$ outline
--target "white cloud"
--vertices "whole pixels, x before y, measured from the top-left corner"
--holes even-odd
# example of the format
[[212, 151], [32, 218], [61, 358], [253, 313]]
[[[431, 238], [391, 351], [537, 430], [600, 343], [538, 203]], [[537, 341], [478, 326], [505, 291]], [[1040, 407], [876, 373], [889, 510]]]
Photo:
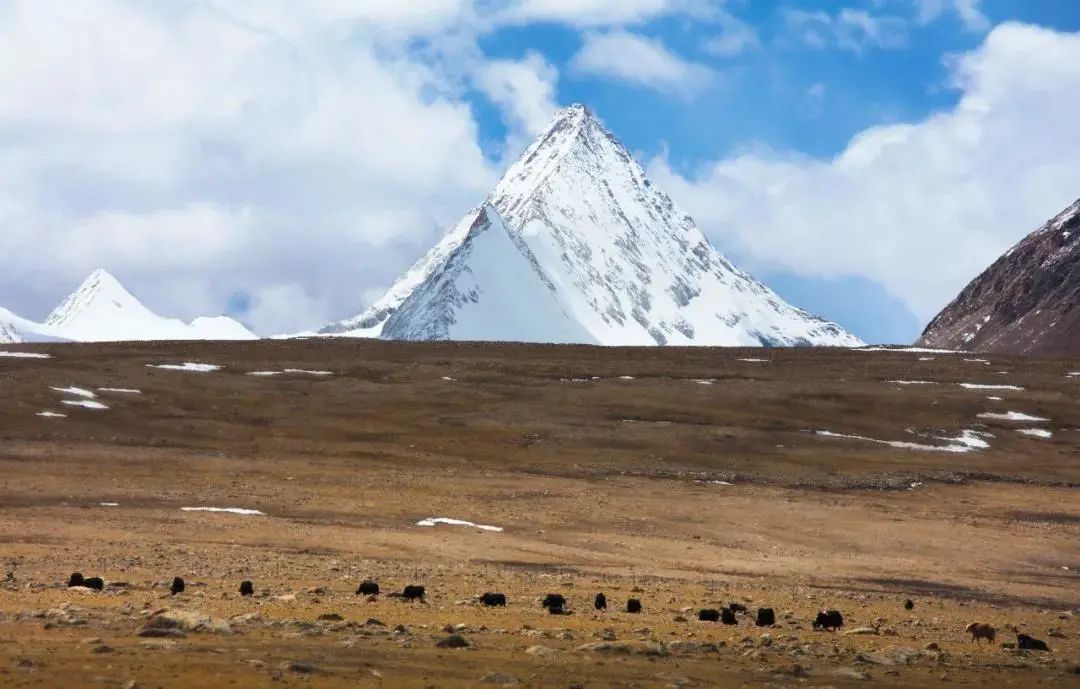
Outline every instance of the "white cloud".
[[556, 95], [557, 69], [551, 65], [539, 53], [531, 52], [520, 60], [496, 60], [485, 62], [477, 71], [475, 79], [480, 90], [494, 103], [502, 107], [512, 125], [526, 136], [536, 136], [550, 120], [557, 108]]
[[861, 275], [881, 283], [922, 319], [928, 319], [1005, 249], [1080, 196], [1080, 170], [1074, 154], [1080, 147], [1080, 130], [1075, 123], [1080, 104], [1080, 36], [1019, 24], [1001, 24], [988, 34], [980, 47], [953, 60], [952, 73], [962, 96], [956, 106], [919, 122], [872, 127], [856, 135], [836, 158], [824, 161], [785, 151], [747, 150], [705, 167], [688, 180], [673, 171], [662, 158], [649, 165], [658, 182], [689, 209], [721, 246], [729, 246], [749, 262], [811, 276]]
[[676, 12], [695, 14], [700, 14], [708, 9], [708, 0], [703, 3], [697, 0], [520, 0], [505, 4], [505, 10], [496, 14], [498, 21], [524, 23], [539, 21], [561, 22], [581, 27], [614, 26], [634, 23]]
[[937, 20], [943, 15], [950, 12], [955, 14], [967, 31], [982, 32], [990, 29], [990, 22], [981, 9], [981, 0], [914, 0], [916, 8], [917, 21], [922, 24], [927, 24]]
[[661, 41], [620, 30], [604, 33], [591, 33], [586, 35], [583, 47], [573, 59], [571, 65], [576, 72], [614, 78], [648, 87], [658, 91], [691, 96], [705, 88], [713, 81], [715, 74], [710, 68], [684, 59], [670, 51]]
[[890, 15], [875, 15], [863, 10], [844, 8], [835, 16], [823, 11], [807, 11], [796, 9], [783, 9], [782, 16], [788, 31], [797, 41], [810, 48], [823, 49], [834, 46], [857, 53], [862, 53], [866, 48], [895, 49], [906, 46], [908, 41], [907, 23], [903, 18]]
[[732, 56], [741, 54], [750, 50], [760, 47], [760, 40], [756, 30], [750, 25], [740, 20], [727, 12], [719, 12], [713, 20], [719, 27], [720, 33], [710, 38], [705, 45], [705, 50], [713, 55], [722, 56]]

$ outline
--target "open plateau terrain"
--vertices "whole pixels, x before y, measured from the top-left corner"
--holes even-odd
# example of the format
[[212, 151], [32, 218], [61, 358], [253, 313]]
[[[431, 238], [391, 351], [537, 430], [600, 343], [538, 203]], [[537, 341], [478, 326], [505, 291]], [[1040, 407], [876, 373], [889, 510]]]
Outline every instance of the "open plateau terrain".
[[[648, 348], [319, 340], [0, 345], [0, 686], [23, 687], [706, 687], [1077, 687], [1080, 673], [1080, 362], [917, 350]], [[735, 626], [697, 621], [699, 609], [746, 605]], [[841, 610], [846, 625], [838, 632], [814, 630], [811, 622], [822, 609]], [[995, 642], [974, 643], [963, 629], [974, 621], [995, 626]], [[66, 587], [72, 572], [104, 578], [104, 591]], [[568, 615], [548, 615], [539, 601], [548, 592], [565, 595]], [[1050, 652], [1012, 649], [1017, 631], [1044, 640]], [[426, 586], [425, 604], [387, 596], [409, 584]], [[483, 608], [473, 600], [488, 590], [507, 594], [507, 608]], [[773, 607], [777, 624], [759, 629], [753, 619], [758, 608]], [[353, 593], [368, 578], [383, 587], [377, 601]], [[609, 611], [594, 611], [593, 595], [606, 592]], [[641, 599], [641, 614], [624, 612], [627, 598]], [[169, 595], [174, 576], [186, 580], [184, 593]], [[237, 593], [242, 580], [254, 582], [254, 597]]]

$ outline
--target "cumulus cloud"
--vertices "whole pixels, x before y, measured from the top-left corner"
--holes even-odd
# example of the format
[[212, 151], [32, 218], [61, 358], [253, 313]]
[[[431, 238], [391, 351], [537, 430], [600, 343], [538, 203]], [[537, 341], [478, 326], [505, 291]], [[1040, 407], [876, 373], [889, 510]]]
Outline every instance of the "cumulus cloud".
[[782, 11], [782, 18], [790, 35], [797, 41], [810, 48], [819, 49], [834, 47], [861, 54], [866, 48], [897, 49], [906, 46], [908, 41], [907, 21], [901, 17], [890, 15], [875, 15], [863, 10], [844, 8], [834, 15], [824, 11], [809, 11], [788, 8]]
[[725, 11], [719, 11], [713, 19], [720, 32], [707, 40], [704, 47], [707, 52], [714, 55], [727, 57], [741, 54], [753, 49], [760, 47], [760, 40], [755, 28]]
[[1080, 35], [1017, 24], [1001, 24], [986, 36], [981, 46], [950, 61], [954, 85], [960, 92], [956, 106], [917, 122], [873, 127], [857, 134], [837, 157], [822, 161], [795, 152], [750, 148], [706, 166], [687, 178], [677, 173], [661, 157], [650, 164], [652, 175], [700, 221], [713, 240], [732, 248], [750, 264], [814, 277], [863, 276], [879, 282], [926, 321], [1004, 250], [1080, 196], [1080, 168], [1074, 160], [1080, 141], [1075, 114], [1080, 106]]
[[686, 96], [692, 96], [708, 86], [715, 77], [714, 71], [703, 65], [686, 60], [671, 51], [660, 41], [618, 29], [612, 32], [587, 34], [582, 48], [572, 60], [571, 66], [577, 73], [598, 75], [613, 78], [640, 85], [659, 91]]
[[559, 71], [536, 52], [530, 52], [522, 60], [494, 60], [483, 63], [476, 72], [476, 82], [481, 91], [494, 103], [502, 107], [511, 125], [525, 135], [533, 136], [539, 133], [551, 118], [557, 108], [555, 91]]
[[917, 22], [927, 24], [937, 20], [946, 13], [953, 13], [968, 31], [977, 32], [982, 32], [990, 29], [990, 22], [981, 9], [981, 0], [915, 0]]

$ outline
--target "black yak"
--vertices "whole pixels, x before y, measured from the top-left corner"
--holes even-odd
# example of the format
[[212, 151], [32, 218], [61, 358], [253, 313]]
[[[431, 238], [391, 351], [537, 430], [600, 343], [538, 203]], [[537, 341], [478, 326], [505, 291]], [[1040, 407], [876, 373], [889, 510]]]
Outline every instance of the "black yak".
[[760, 608], [757, 610], [756, 621], [756, 625], [760, 627], [776, 625], [774, 609], [770, 608]]
[[408, 601], [413, 601], [418, 600], [424, 603], [426, 594], [424, 586], [414, 585], [405, 586], [401, 596], [404, 599]]
[[599, 611], [603, 611], [607, 609], [607, 602], [606, 597], [602, 592], [596, 594], [594, 601], [594, 608]]
[[356, 595], [361, 595], [368, 596], [379, 595], [380, 589], [378, 583], [368, 580], [361, 583], [356, 590]]
[[506, 607], [507, 603], [507, 598], [505, 594], [501, 593], [486, 592], [480, 596], [480, 603], [487, 607]]
[[170, 593], [174, 596], [185, 591], [185, 583], [182, 577], [175, 577], [170, 587]]
[[833, 610], [827, 611], [819, 611], [813, 623], [813, 629], [836, 630], [840, 629], [844, 624], [842, 615], [839, 611]]
[[737, 625], [738, 623], [735, 613], [729, 609], [722, 609], [721, 612], [721, 622], [726, 625]]
[[984, 623], [971, 623], [966, 626], [964, 631], [972, 635], [972, 641], [978, 643], [978, 639], [987, 639], [989, 643], [995, 642], [996, 630], [992, 625]]
[[698, 621], [718, 622], [720, 619], [720, 611], [715, 609], [701, 609], [698, 614]]
[[250, 580], [246, 580], [240, 583], [239, 593], [243, 596], [250, 596], [254, 595], [254, 589], [253, 584]]
[[1049, 653], [1049, 648], [1045, 642], [1025, 634], [1017, 634], [1017, 648], [1019, 649], [1045, 651]]
[[626, 612], [632, 614], [639, 614], [642, 610], [642, 605], [640, 600], [631, 598], [627, 601]]
[[81, 587], [85, 585], [85, 581], [83, 576], [80, 572], [75, 572], [70, 575], [67, 586], [69, 587]]
[[90, 577], [83, 580], [83, 586], [98, 591], [102, 591], [104, 588], [104, 580], [100, 577]]

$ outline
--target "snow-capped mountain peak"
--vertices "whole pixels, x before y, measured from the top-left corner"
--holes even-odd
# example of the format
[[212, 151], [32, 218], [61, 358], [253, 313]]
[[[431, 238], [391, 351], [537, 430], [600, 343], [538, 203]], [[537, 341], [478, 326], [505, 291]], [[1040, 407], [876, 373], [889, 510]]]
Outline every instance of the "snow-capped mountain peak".
[[92, 321], [107, 327], [111, 321], [117, 318], [125, 320], [142, 317], [157, 317], [144, 306], [113, 276], [103, 269], [97, 269], [45, 319], [45, 324], [56, 328], [75, 327], [76, 329], [83, 328]]
[[[858, 345], [860, 341], [836, 325], [814, 317], [784, 302], [779, 296], [737, 268], [710, 245], [693, 220], [651, 182], [629, 152], [584, 105], [573, 105], [559, 112], [545, 130], [504, 175], [488, 199], [486, 216], [499, 220], [518, 256], [511, 262], [528, 268], [524, 278], [481, 267], [471, 251], [466, 273], [490, 281], [475, 286], [474, 294], [498, 295], [502, 307], [512, 311], [513, 296], [520, 288], [529, 294], [529, 305], [537, 304], [537, 283], [552, 295], [556, 309], [548, 312], [552, 327], [546, 332], [534, 318], [526, 330], [471, 331], [468, 338], [537, 341], [571, 341], [609, 345]], [[387, 294], [358, 317], [326, 327], [323, 333], [398, 338], [405, 332], [437, 339], [466, 339], [451, 331], [433, 327], [428, 318], [455, 320], [442, 309], [412, 309], [408, 328], [397, 313], [418, 291], [431, 295], [435, 284], [447, 285], [446, 270], [461, 272], [455, 257], [466, 244], [482, 207], [470, 213], [391, 287]]]
[[240, 323], [226, 316], [196, 318], [189, 324], [177, 319], [159, 316], [146, 307], [112, 275], [103, 269], [97, 269], [48, 316], [44, 323], [36, 323], [0, 308], [0, 342], [41, 341], [77, 341], [86, 342], [176, 340], [238, 340], [257, 339], [255, 335]]

